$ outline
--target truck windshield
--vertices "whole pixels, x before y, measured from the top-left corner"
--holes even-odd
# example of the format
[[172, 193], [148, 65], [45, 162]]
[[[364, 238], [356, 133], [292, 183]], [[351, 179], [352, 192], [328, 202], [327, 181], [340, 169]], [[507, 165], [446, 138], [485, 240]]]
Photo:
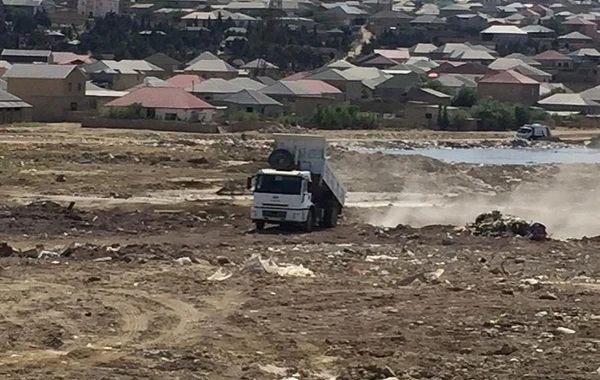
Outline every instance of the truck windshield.
[[521, 134], [530, 133], [532, 132], [532, 129], [528, 127], [522, 127], [518, 129], [518, 133], [523, 133]]
[[292, 195], [293, 194], [300, 194], [302, 187], [302, 177], [279, 175], [258, 175], [256, 183], [255, 192], [261, 193], [284, 194]]

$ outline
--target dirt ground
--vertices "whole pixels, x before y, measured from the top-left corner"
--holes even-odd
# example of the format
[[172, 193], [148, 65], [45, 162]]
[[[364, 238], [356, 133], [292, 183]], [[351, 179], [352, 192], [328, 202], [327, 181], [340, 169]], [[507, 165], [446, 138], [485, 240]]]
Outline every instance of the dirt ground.
[[[308, 379], [369, 380], [390, 379], [597, 379], [600, 374], [600, 258], [600, 231], [585, 238], [532, 241], [522, 237], [475, 236], [461, 225], [447, 225], [441, 215], [428, 226], [416, 228], [403, 224], [386, 227], [369, 225], [366, 208], [349, 207], [339, 227], [308, 234], [272, 228], [257, 234], [248, 219], [248, 199], [243, 187], [246, 177], [263, 165], [269, 148], [269, 134], [206, 136], [149, 132], [84, 130], [72, 124], [0, 129], [0, 243], [0, 296], [0, 379], [86, 379], [90, 380], [175, 379]], [[562, 189], [545, 207], [534, 203], [534, 208], [560, 210], [561, 200], [593, 211], [594, 203], [581, 203], [585, 193], [597, 201], [598, 165], [487, 166], [445, 163], [417, 156], [394, 157], [333, 151], [333, 163], [353, 193], [420, 193], [424, 196], [462, 200], [486, 197], [508, 202], [520, 188], [534, 194], [550, 187]], [[386, 139], [388, 132], [327, 133], [331, 139]], [[456, 139], [462, 136], [407, 131], [392, 136], [403, 139]], [[256, 255], [272, 260], [271, 267], [301, 269], [300, 273], [268, 270], [249, 264]], [[465, 139], [509, 137], [468, 134]], [[470, 203], [460, 203], [466, 214]]]

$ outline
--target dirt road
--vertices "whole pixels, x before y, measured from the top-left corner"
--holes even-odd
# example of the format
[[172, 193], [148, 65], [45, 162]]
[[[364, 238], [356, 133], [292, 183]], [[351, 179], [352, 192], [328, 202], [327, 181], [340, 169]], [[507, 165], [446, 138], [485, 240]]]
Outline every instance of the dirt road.
[[[247, 218], [248, 203], [239, 184], [262, 164], [268, 148], [268, 136], [211, 136], [83, 130], [67, 125], [1, 130], [0, 239], [15, 250], [0, 246], [0, 378], [6, 379], [248, 379], [387, 379], [596, 379], [600, 365], [597, 361], [600, 338], [598, 238], [531, 241], [524, 238], [475, 236], [459, 226], [398, 227], [386, 228], [365, 224], [362, 210], [348, 210], [340, 227], [308, 234], [272, 229], [256, 234]], [[450, 165], [422, 158], [391, 158], [336, 152], [333, 161], [355, 192], [422, 190], [429, 195], [443, 195], [450, 188], [462, 198], [493, 191], [496, 198], [511, 192], [520, 184], [537, 190], [564, 180], [565, 168], [553, 166], [527, 167]], [[303, 277], [282, 275], [246, 265], [253, 255], [308, 269]], [[598, 175], [596, 166], [576, 166], [579, 180], [571, 189], [585, 190]], [[363, 170], [369, 166], [372, 172], [368, 181], [358, 181], [350, 168]], [[438, 280], [428, 281], [428, 273], [444, 271]]]

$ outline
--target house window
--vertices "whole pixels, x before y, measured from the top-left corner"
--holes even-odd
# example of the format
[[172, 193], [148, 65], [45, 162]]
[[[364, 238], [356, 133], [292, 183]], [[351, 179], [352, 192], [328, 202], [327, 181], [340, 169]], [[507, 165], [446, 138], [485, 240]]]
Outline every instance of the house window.
[[246, 112], [251, 113], [253, 112], [253, 107], [246, 107]]
[[170, 120], [172, 121], [177, 119], [177, 114], [173, 113], [165, 113], [165, 120]]
[[72, 83], [68, 83], [68, 92], [72, 92]]
[[156, 110], [152, 108], [148, 108], [146, 112], [147, 117], [152, 119], [156, 118]]
[[71, 102], [70, 107], [71, 111], [77, 111], [78, 109], [78, 103], [76, 102]]
[[77, 84], [78, 90], [78, 92], [82, 92], [83, 87], [82, 84], [83, 83], [79, 83]]

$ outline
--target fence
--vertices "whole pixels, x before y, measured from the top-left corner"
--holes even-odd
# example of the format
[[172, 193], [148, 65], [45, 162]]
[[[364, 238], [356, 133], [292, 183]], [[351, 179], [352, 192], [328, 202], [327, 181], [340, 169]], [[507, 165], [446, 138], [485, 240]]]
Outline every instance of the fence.
[[154, 120], [148, 119], [139, 120], [99, 118], [85, 118], [82, 122], [82, 127], [89, 128], [129, 129], [142, 130], [168, 131], [173, 132], [209, 133], [218, 133], [217, 125], [213, 125], [175, 121]]

